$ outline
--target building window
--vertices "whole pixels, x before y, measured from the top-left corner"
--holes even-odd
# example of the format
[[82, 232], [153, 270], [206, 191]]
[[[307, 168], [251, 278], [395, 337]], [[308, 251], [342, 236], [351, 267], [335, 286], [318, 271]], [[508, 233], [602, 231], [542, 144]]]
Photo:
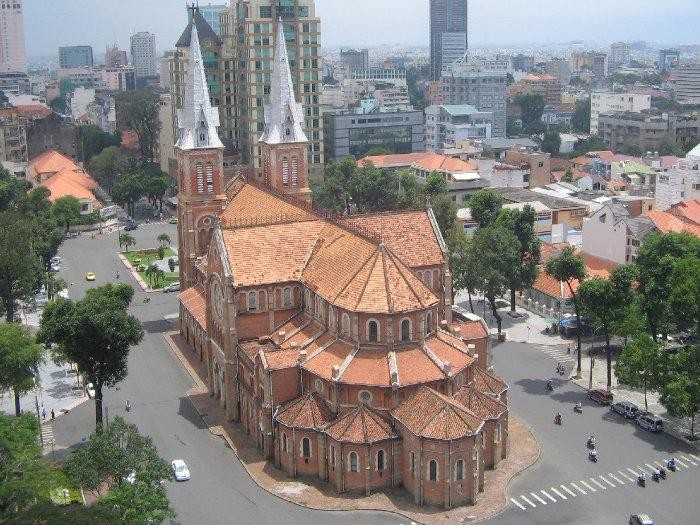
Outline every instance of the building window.
[[283, 305], [286, 306], [291, 306], [292, 304], [292, 291], [291, 287], [287, 287], [283, 289]]
[[349, 471], [352, 472], [357, 473], [358, 471], [358, 454], [355, 452], [350, 452], [349, 457]]
[[336, 453], [335, 446], [331, 444], [330, 449], [330, 464], [332, 468], [335, 468], [336, 464]]
[[458, 482], [459, 481], [464, 479], [464, 460], [460, 459], [456, 461], [455, 468], [455, 478]]
[[429, 481], [434, 481], [432, 482], [438, 481], [438, 466], [437, 461], [433, 460], [430, 460], [428, 469], [429, 471]]
[[283, 157], [282, 160], [282, 182], [284, 186], [288, 186], [289, 184], [289, 161], [287, 157]]
[[213, 167], [211, 163], [207, 163], [206, 168], [206, 179], [207, 193], [213, 193]]
[[384, 450], [380, 449], [377, 453], [377, 471], [381, 472], [386, 469], [385, 468], [385, 454]]
[[460, 374], [456, 376], [454, 380], [455, 387], [458, 389], [463, 385], [464, 379], [463, 374]]
[[320, 393], [322, 394], [324, 389], [323, 385], [323, 381], [321, 379], [317, 378], [314, 383], [315, 388], [316, 392]]
[[403, 319], [401, 322], [401, 341], [410, 341], [411, 327], [411, 323], [409, 319]]
[[285, 434], [283, 431], [282, 436], [282, 451], [286, 453], [288, 450], [288, 445], [286, 432]]
[[375, 320], [370, 320], [367, 324], [367, 338], [369, 342], [379, 342], [379, 323]]
[[248, 295], [248, 309], [249, 311], [253, 311], [257, 310], [258, 306], [257, 305], [257, 293], [255, 292], [249, 292]]
[[204, 178], [203, 167], [201, 163], [196, 163], [196, 170], [197, 192], [200, 193], [204, 193]]
[[500, 424], [497, 424], [494, 429], [494, 442], [497, 443], [500, 441]]
[[294, 155], [291, 160], [291, 185], [294, 186], [298, 186], [298, 158]]
[[350, 336], [350, 318], [348, 314], [344, 313], [342, 316], [342, 331], [343, 335], [348, 336]]
[[302, 446], [302, 454], [303, 458], [307, 459], [311, 457], [311, 443], [309, 438], [308, 437], [304, 437], [301, 444]]
[[432, 330], [432, 314], [433, 313], [429, 312], [426, 315], [426, 324], [425, 328], [426, 330], [426, 334], [429, 334]]
[[366, 390], [361, 390], [358, 394], [358, 399], [361, 403], [365, 404], [369, 404], [372, 400], [372, 395], [370, 391]]
[[415, 456], [414, 452], [410, 452], [409, 457], [409, 465], [411, 477], [413, 478], [415, 474]]

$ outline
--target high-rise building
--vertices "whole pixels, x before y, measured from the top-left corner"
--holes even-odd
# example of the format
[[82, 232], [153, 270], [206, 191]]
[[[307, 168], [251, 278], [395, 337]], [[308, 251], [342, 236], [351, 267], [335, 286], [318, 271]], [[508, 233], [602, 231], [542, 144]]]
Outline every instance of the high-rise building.
[[119, 50], [116, 44], [113, 46], [107, 46], [105, 56], [105, 68], [111, 68], [124, 67], [128, 65], [128, 61], [127, 52], [124, 50]]
[[630, 61], [630, 49], [629, 45], [625, 42], [616, 42], [611, 44], [610, 51], [610, 57], [609, 62], [610, 66], [615, 67], [627, 65]]
[[466, 55], [468, 47], [468, 0], [430, 0], [430, 37], [431, 59], [431, 78], [437, 81], [450, 64]]
[[659, 52], [659, 57], [658, 70], [661, 72], [665, 72], [669, 70], [674, 67], [676, 67], [680, 59], [680, 51], [677, 49], [661, 49]]
[[11, 2], [3, 3], [0, 12], [0, 73], [27, 73], [27, 67], [23, 25], [22, 4], [22, 0], [14, 0]]
[[340, 55], [341, 65], [351, 70], [365, 70], [369, 69], [369, 58], [368, 49], [357, 50], [351, 49], [346, 50], [341, 50]]
[[156, 46], [155, 35], [148, 32], [139, 32], [131, 36], [131, 47], [132, 63], [137, 78], [146, 77], [153, 77], [158, 75], [156, 51]]
[[471, 58], [471, 59], [455, 62], [443, 74], [441, 78], [443, 98], [443, 103], [447, 105], [460, 105], [467, 104], [473, 106], [480, 111], [493, 113], [493, 120], [491, 134], [492, 138], [506, 138], [506, 100], [507, 76], [510, 66], [510, 60], [504, 58], [493, 60]]
[[564, 59], [554, 59], [546, 62], [545, 67], [547, 74], [555, 77], [563, 87], [569, 84], [571, 77], [571, 68], [568, 60]]
[[[219, 17], [220, 13], [227, 10], [228, 6], [224, 4], [213, 4], [209, 3], [206, 5], [202, 5], [198, 3], [196, 7], [212, 29], [216, 35], [220, 35], [220, 21]], [[192, 7], [187, 6], [188, 20], [192, 20]]]
[[583, 69], [587, 69], [591, 71], [598, 82], [602, 82], [608, 74], [608, 56], [604, 53], [590, 51], [588, 52], [575, 52], [571, 54], [570, 62], [573, 71], [579, 71]]
[[221, 55], [223, 84], [221, 113], [222, 117], [221, 131], [223, 138], [232, 140], [241, 155], [241, 162], [254, 168], [257, 176], [262, 177], [261, 151], [258, 140], [264, 128], [264, 105], [269, 103], [272, 74], [274, 37], [280, 18], [283, 25], [290, 69], [296, 99], [302, 103], [304, 118], [304, 131], [308, 139], [308, 157], [311, 180], [321, 180], [323, 173], [323, 120], [321, 100], [322, 67], [320, 53], [320, 21], [315, 12], [314, 0], [236, 0], [222, 18], [221, 36], [224, 42]]
[[508, 92], [513, 97], [525, 95], [541, 95], [546, 105], [555, 105], [561, 103], [561, 95], [562, 87], [559, 81], [553, 75], [541, 75], [530, 73], [517, 82], [508, 87]]
[[511, 61], [511, 65], [514, 70], [519, 71], [530, 72], [534, 67], [535, 62], [533, 56], [529, 56], [521, 54], [519, 54], [512, 57]]
[[693, 63], [685, 63], [678, 66], [671, 70], [676, 78], [675, 83], [675, 95], [677, 100], [684, 104], [696, 105], [700, 103], [700, 61]]
[[79, 46], [71, 46], [59, 47], [59, 68], [64, 69], [86, 67], [93, 67], [94, 63], [93, 56], [93, 51], [91, 46], [77, 45]]

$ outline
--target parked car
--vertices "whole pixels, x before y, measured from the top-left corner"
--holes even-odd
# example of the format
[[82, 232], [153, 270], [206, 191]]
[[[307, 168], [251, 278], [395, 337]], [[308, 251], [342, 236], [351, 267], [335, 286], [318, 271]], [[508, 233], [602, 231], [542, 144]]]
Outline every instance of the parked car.
[[650, 517], [646, 514], [632, 514], [629, 519], [629, 525], [654, 525], [654, 524]]
[[55, 273], [59, 272], [61, 268], [59, 264], [51, 264], [51, 266], [50, 268], [51, 272]]
[[58, 265], [62, 262], [61, 257], [57, 256], [55, 256], [50, 259], [50, 263], [53, 265]]
[[663, 419], [653, 414], [649, 413], [645, 413], [638, 416], [636, 420], [637, 425], [652, 432], [661, 432], [663, 429]]
[[177, 459], [172, 461], [171, 465], [176, 481], [185, 481], [190, 479], [190, 472], [185, 462], [181, 459]]
[[165, 293], [174, 292], [180, 291], [180, 283], [173, 283], [163, 288], [163, 292]]
[[639, 407], [635, 404], [631, 402], [627, 401], [621, 401], [615, 403], [611, 405], [611, 410], [625, 417], [625, 419], [635, 419], [639, 411]]
[[129, 223], [122, 229], [126, 232], [136, 230], [138, 227], [136, 223]]
[[86, 386], [86, 391], [90, 399], [94, 399], [95, 395], [95, 391], [93, 383], [88, 383]]
[[594, 389], [588, 391], [588, 397], [592, 400], [600, 404], [605, 405], [613, 403], [613, 394], [604, 389]]

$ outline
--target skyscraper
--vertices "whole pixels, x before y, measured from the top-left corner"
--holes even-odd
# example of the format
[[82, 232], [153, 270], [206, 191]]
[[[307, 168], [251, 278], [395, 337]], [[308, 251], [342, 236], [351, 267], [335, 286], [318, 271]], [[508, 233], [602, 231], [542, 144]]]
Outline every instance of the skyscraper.
[[430, 36], [431, 58], [431, 76], [433, 80], [438, 80], [442, 72], [453, 62], [459, 59], [466, 54], [468, 46], [468, 0], [430, 0]]
[[232, 141], [240, 153], [242, 162], [255, 168], [256, 174], [262, 178], [261, 151], [258, 140], [264, 129], [264, 117], [263, 106], [269, 103], [273, 64], [274, 40], [280, 18], [283, 25], [290, 70], [296, 99], [302, 103], [305, 133], [308, 138], [308, 157], [311, 180], [321, 180], [323, 172], [323, 122], [321, 107], [320, 19], [316, 17], [314, 0], [235, 0], [222, 19], [221, 36], [224, 42], [221, 55], [223, 83], [221, 95], [222, 137]]
[[157, 64], [155, 35], [148, 32], [139, 32], [131, 36], [131, 46], [132, 64], [134, 68], [136, 77], [152, 77], [158, 75]]
[[[220, 34], [220, 24], [219, 15], [222, 11], [226, 11], [229, 7], [224, 4], [213, 4], [209, 3], [208, 5], [201, 5], [197, 4], [197, 8], [214, 32], [218, 35]], [[191, 20], [193, 11], [191, 6], [187, 7], [189, 21]]]
[[128, 65], [128, 59], [126, 51], [118, 49], [116, 44], [113, 46], [107, 46], [106, 50], [105, 59], [105, 67], [110, 68], [119, 67], [123, 67]]
[[93, 67], [94, 63], [92, 46], [78, 45], [76, 46], [69, 46], [59, 47], [59, 66], [61, 69], [87, 67]]
[[627, 65], [630, 61], [630, 46], [625, 42], [616, 42], [610, 45], [609, 65], [615, 68], [615, 67]]
[[7, 3], [3, 2], [0, 12], [0, 73], [27, 73], [27, 67], [23, 25], [22, 4], [22, 0], [14, 0]]

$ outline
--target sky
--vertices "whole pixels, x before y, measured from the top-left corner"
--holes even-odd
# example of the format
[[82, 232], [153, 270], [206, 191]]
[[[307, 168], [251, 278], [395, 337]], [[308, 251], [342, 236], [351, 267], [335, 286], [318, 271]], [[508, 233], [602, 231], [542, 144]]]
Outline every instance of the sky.
[[[644, 40], [661, 44], [700, 44], [700, 9], [696, 0], [469, 0], [469, 42], [471, 46], [504, 45], [523, 45], [537, 43], [556, 43], [574, 40], [596, 41], [605, 43], [615, 40]], [[25, 35], [28, 55], [52, 55], [62, 45], [92, 45], [96, 53], [103, 53], [107, 43], [118, 43], [121, 49], [129, 49], [129, 35], [137, 31], [155, 32], [159, 51], [171, 49], [186, 24], [185, 0], [24, 0]], [[317, 14], [322, 20], [322, 45], [331, 47], [346, 46], [412, 45], [428, 46], [428, 0], [316, 0]]]

